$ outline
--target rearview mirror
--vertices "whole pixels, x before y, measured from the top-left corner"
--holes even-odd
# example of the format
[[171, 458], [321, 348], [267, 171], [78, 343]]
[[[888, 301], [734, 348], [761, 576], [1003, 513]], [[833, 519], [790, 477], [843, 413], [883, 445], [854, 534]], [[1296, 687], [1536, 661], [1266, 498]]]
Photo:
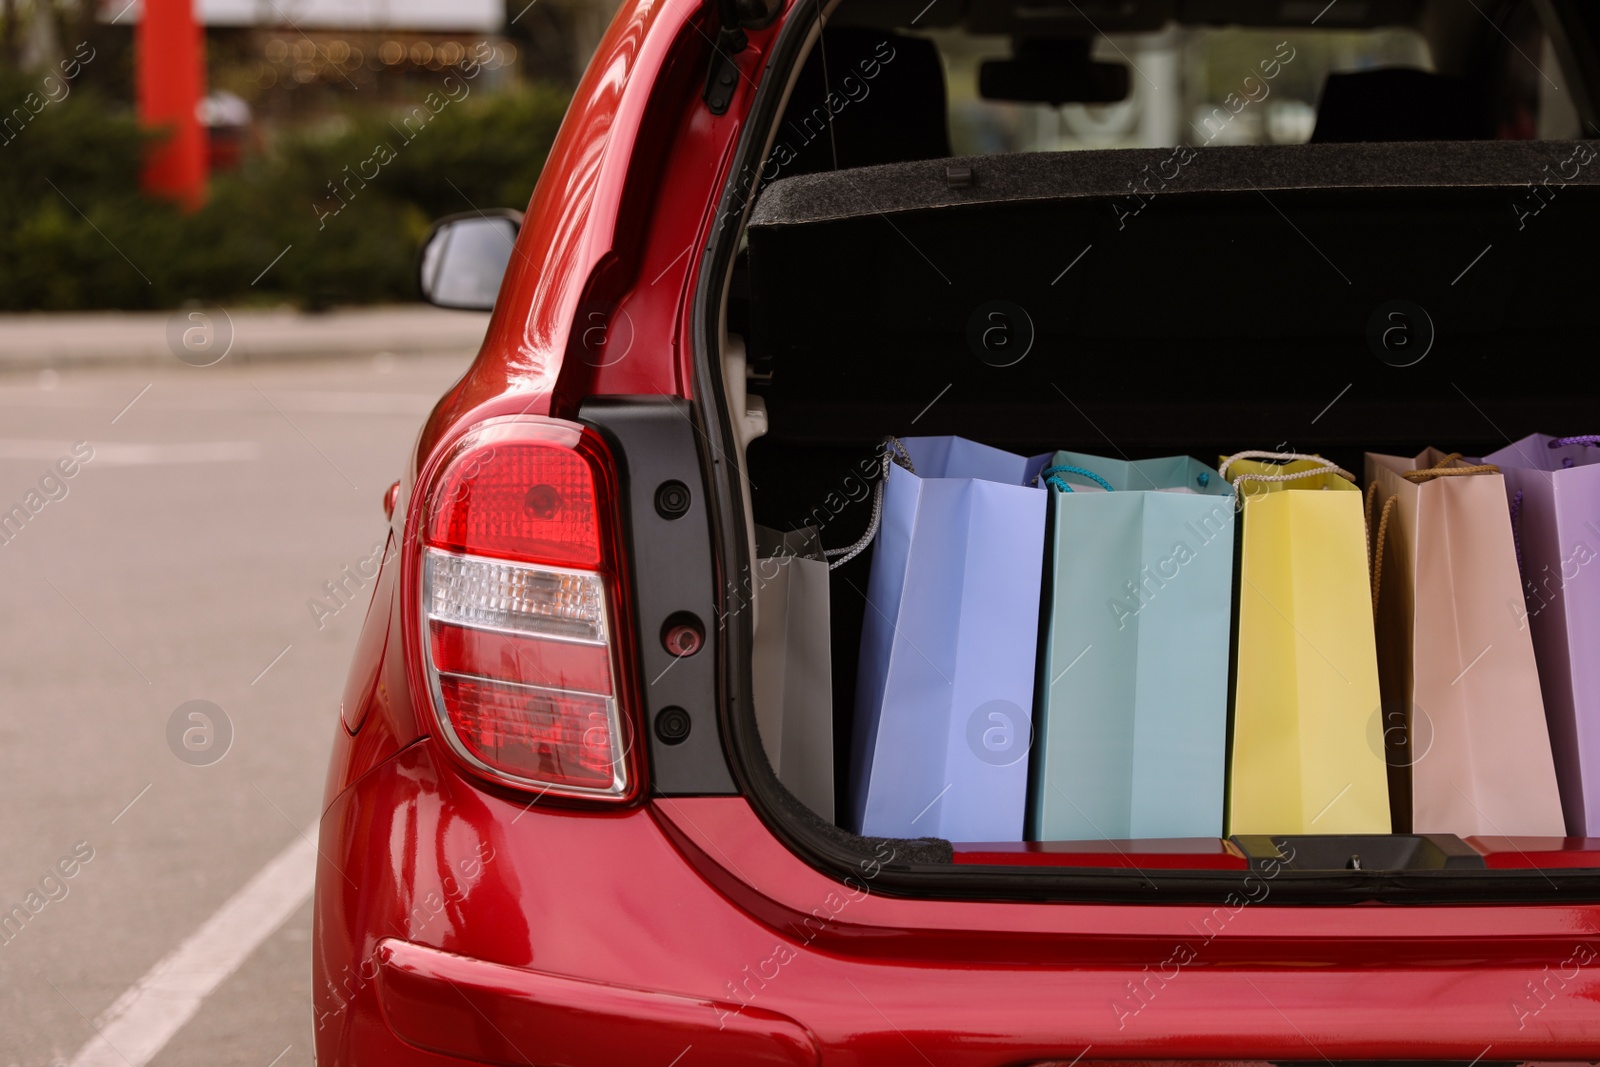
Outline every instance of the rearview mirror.
[[423, 244], [419, 260], [418, 283], [423, 298], [436, 306], [467, 310], [492, 310], [520, 228], [522, 213], [506, 209], [466, 213], [436, 221]]
[[1119, 64], [1096, 62], [1090, 58], [1090, 42], [1085, 39], [1059, 40], [1034, 39], [1015, 41], [1013, 59], [984, 61], [979, 67], [979, 94], [984, 99], [1048, 104], [1058, 106], [1069, 103], [1100, 104], [1120, 102], [1128, 96], [1130, 85], [1128, 67]]

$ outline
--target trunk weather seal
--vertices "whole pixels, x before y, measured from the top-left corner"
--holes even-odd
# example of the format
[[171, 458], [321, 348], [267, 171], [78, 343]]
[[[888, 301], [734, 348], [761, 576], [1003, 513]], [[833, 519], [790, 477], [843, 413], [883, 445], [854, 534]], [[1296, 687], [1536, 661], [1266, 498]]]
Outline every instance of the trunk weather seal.
[[[748, 613], [727, 608], [751, 565], [744, 522], [742, 464], [729, 459], [742, 454], [730, 423], [720, 367], [723, 296], [757, 182], [767, 141], [785, 100], [787, 83], [819, 21], [821, 0], [795, 0], [775, 38], [736, 147], [706, 247], [702, 249], [691, 313], [695, 409], [712, 449], [702, 456], [711, 497], [708, 510], [719, 582], [719, 718], [735, 783], [765, 827], [791, 852], [821, 873], [840, 881], [872, 868], [871, 888], [886, 895], [943, 899], [1174, 904], [1222, 904], [1255, 899], [1264, 877], [1257, 870], [1144, 872], [1137, 869], [1077, 868], [1019, 871], [1015, 868], [915, 863], [876, 863], [870, 847], [847, 848], [845, 839], [786, 816], [780, 798], [785, 792], [764, 755], [751, 706], [751, 628]], [[1283, 872], [1272, 881], [1270, 904], [1437, 904], [1588, 903], [1600, 901], [1600, 869], [1553, 869], [1444, 871]], [[929, 846], [930, 841], [905, 842], [912, 853]]]

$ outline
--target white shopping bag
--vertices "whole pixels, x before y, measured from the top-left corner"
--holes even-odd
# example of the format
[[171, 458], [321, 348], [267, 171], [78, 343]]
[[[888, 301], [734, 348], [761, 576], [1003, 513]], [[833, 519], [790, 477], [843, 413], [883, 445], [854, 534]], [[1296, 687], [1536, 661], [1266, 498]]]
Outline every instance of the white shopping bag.
[[755, 712], [764, 748], [781, 782], [800, 800], [830, 823], [835, 813], [830, 630], [829, 571], [815, 527], [785, 532], [756, 526], [757, 597], [760, 605], [754, 632], [753, 672]]

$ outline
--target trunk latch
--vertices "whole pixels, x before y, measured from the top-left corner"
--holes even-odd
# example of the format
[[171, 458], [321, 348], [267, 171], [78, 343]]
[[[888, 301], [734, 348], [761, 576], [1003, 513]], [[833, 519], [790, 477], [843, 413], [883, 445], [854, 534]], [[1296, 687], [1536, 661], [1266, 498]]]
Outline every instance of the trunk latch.
[[1246, 856], [1255, 871], [1267, 868], [1314, 872], [1346, 871], [1383, 872], [1459, 869], [1488, 869], [1484, 857], [1454, 834], [1374, 834], [1370, 835], [1236, 835], [1230, 839]]

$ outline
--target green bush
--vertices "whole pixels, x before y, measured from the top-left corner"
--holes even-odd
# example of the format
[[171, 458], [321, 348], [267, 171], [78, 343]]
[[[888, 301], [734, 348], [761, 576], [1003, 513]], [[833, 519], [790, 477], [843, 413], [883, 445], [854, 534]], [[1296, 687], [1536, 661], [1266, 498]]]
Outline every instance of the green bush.
[[[306, 307], [415, 299], [413, 269], [417, 248], [432, 218], [479, 208], [525, 206], [566, 107], [566, 93], [544, 86], [513, 87], [493, 93], [476, 85], [468, 95], [413, 120], [409, 129], [401, 120], [412, 112], [366, 111], [351, 115], [338, 132], [286, 134], [236, 172], [214, 177], [206, 205], [191, 215], [139, 193], [138, 174], [147, 139], [127, 111], [120, 112], [84, 89], [47, 105], [21, 129], [0, 134], [0, 311], [171, 307], [188, 300], [260, 303], [294, 302]], [[0, 116], [8, 115], [36, 85], [0, 71]], [[251, 282], [288, 246], [290, 250], [257, 284]]]

